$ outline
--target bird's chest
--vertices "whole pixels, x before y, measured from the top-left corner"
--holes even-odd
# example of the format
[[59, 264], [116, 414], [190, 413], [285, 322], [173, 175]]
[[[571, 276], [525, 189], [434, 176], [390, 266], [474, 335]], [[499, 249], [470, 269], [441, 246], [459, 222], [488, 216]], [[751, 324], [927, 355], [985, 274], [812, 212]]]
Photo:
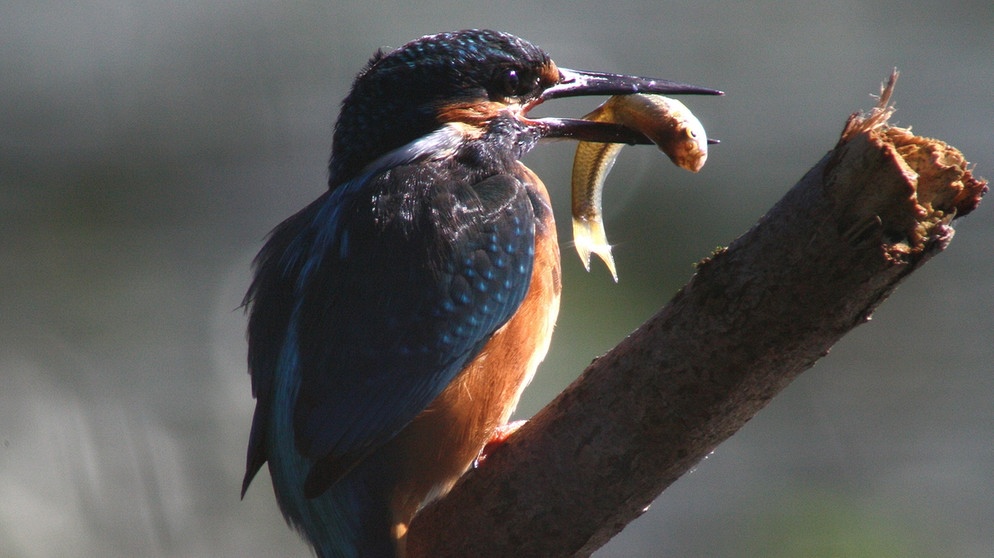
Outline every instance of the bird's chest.
[[558, 313], [561, 285], [559, 250], [552, 213], [544, 186], [527, 168], [521, 166], [518, 172], [526, 190], [534, 232], [529, 250], [531, 271], [525, 293], [508, 319], [488, 337], [477, 353], [439, 396], [400, 433], [389, 450], [405, 457], [394, 504], [402, 513], [411, 513], [422, 504], [422, 498], [444, 494], [477, 456], [482, 447], [494, 433], [495, 429], [507, 421], [524, 389], [547, 352]]

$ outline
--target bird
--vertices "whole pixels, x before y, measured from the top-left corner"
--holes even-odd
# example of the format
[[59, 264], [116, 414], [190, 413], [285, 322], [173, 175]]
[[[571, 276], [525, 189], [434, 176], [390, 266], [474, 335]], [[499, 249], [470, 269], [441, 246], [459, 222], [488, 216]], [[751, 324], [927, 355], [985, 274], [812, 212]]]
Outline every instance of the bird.
[[519, 160], [542, 140], [559, 139], [649, 144], [643, 135], [616, 124], [555, 117], [531, 118], [527, 112], [547, 100], [572, 96], [641, 93], [674, 94], [721, 94], [714, 90], [667, 80], [559, 68], [542, 49], [509, 33], [487, 30], [466, 30], [425, 36], [389, 52], [378, 51], [359, 73], [341, 107], [332, 140], [327, 191], [272, 230], [253, 264], [254, 275], [244, 301], [248, 319], [248, 364], [255, 403], [241, 497], [266, 462], [282, 514], [322, 558], [402, 558], [408, 525], [421, 506], [444, 495], [472, 465], [483, 447], [507, 421], [549, 347], [562, 289], [559, 248], [549, 194], [543, 182]]

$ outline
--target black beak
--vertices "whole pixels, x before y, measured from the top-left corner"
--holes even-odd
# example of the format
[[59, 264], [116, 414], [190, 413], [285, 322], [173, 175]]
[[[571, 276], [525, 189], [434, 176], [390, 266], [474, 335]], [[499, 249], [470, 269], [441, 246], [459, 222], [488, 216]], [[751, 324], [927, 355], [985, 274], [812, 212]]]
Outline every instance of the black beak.
[[[601, 95], [621, 95], [639, 93], [669, 95], [724, 95], [722, 91], [669, 80], [605, 73], [582, 71], [559, 68], [561, 78], [559, 83], [546, 89], [539, 98], [532, 102], [525, 108], [525, 112], [547, 100], [566, 97]], [[530, 121], [543, 128], [542, 136], [546, 138], [566, 138], [584, 141], [636, 144], [652, 144], [651, 140], [638, 132], [617, 124], [594, 122], [580, 119], [560, 118], [543, 118]]]
[[543, 91], [541, 101], [562, 97], [600, 95], [619, 95], [637, 93], [672, 95], [688, 94], [703, 95], [723, 95], [722, 91], [669, 80], [605, 73], [572, 70], [560, 68], [561, 82]]

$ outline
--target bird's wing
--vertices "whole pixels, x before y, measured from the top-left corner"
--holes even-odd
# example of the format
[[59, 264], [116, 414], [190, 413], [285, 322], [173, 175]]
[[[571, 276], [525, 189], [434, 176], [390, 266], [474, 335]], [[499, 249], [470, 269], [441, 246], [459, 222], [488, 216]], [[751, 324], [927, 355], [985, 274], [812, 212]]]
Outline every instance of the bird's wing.
[[[268, 417], [275, 375], [299, 374], [299, 389], [292, 417], [297, 451], [321, 465], [308, 479], [307, 493], [320, 493], [399, 431], [425, 408], [479, 351], [490, 335], [513, 315], [524, 296], [530, 280], [534, 253], [534, 222], [532, 205], [522, 181], [509, 174], [496, 175], [472, 185], [414, 165], [397, 167], [360, 186], [333, 190], [282, 225], [272, 236], [257, 263], [257, 275], [249, 295], [253, 301], [249, 335], [253, 388], [259, 400], [255, 422]], [[260, 445], [266, 437], [253, 426], [253, 436]], [[265, 460], [264, 446], [257, 460], [256, 470]], [[249, 467], [254, 465], [250, 446]]]

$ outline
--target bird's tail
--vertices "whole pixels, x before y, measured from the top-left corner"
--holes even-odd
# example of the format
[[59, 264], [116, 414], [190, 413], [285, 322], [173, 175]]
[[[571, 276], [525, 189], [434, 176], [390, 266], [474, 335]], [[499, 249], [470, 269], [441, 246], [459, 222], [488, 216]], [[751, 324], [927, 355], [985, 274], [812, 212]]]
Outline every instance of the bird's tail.
[[397, 550], [392, 531], [392, 515], [389, 508], [388, 488], [391, 479], [389, 471], [374, 454], [315, 498], [305, 495], [305, 482], [314, 465], [313, 461], [304, 457], [297, 449], [292, 432], [292, 410], [299, 384], [299, 377], [292, 354], [284, 349], [284, 369], [291, 372], [277, 376], [270, 426], [267, 430], [266, 451], [277, 500], [286, 520], [310, 542], [319, 558], [397, 558]]
[[310, 542], [319, 558], [397, 558], [396, 544], [392, 535], [392, 517], [383, 481], [384, 470], [371, 458], [317, 497], [307, 498], [302, 487], [311, 463], [295, 454], [281, 459], [271, 455], [270, 462], [277, 499], [288, 522]]

